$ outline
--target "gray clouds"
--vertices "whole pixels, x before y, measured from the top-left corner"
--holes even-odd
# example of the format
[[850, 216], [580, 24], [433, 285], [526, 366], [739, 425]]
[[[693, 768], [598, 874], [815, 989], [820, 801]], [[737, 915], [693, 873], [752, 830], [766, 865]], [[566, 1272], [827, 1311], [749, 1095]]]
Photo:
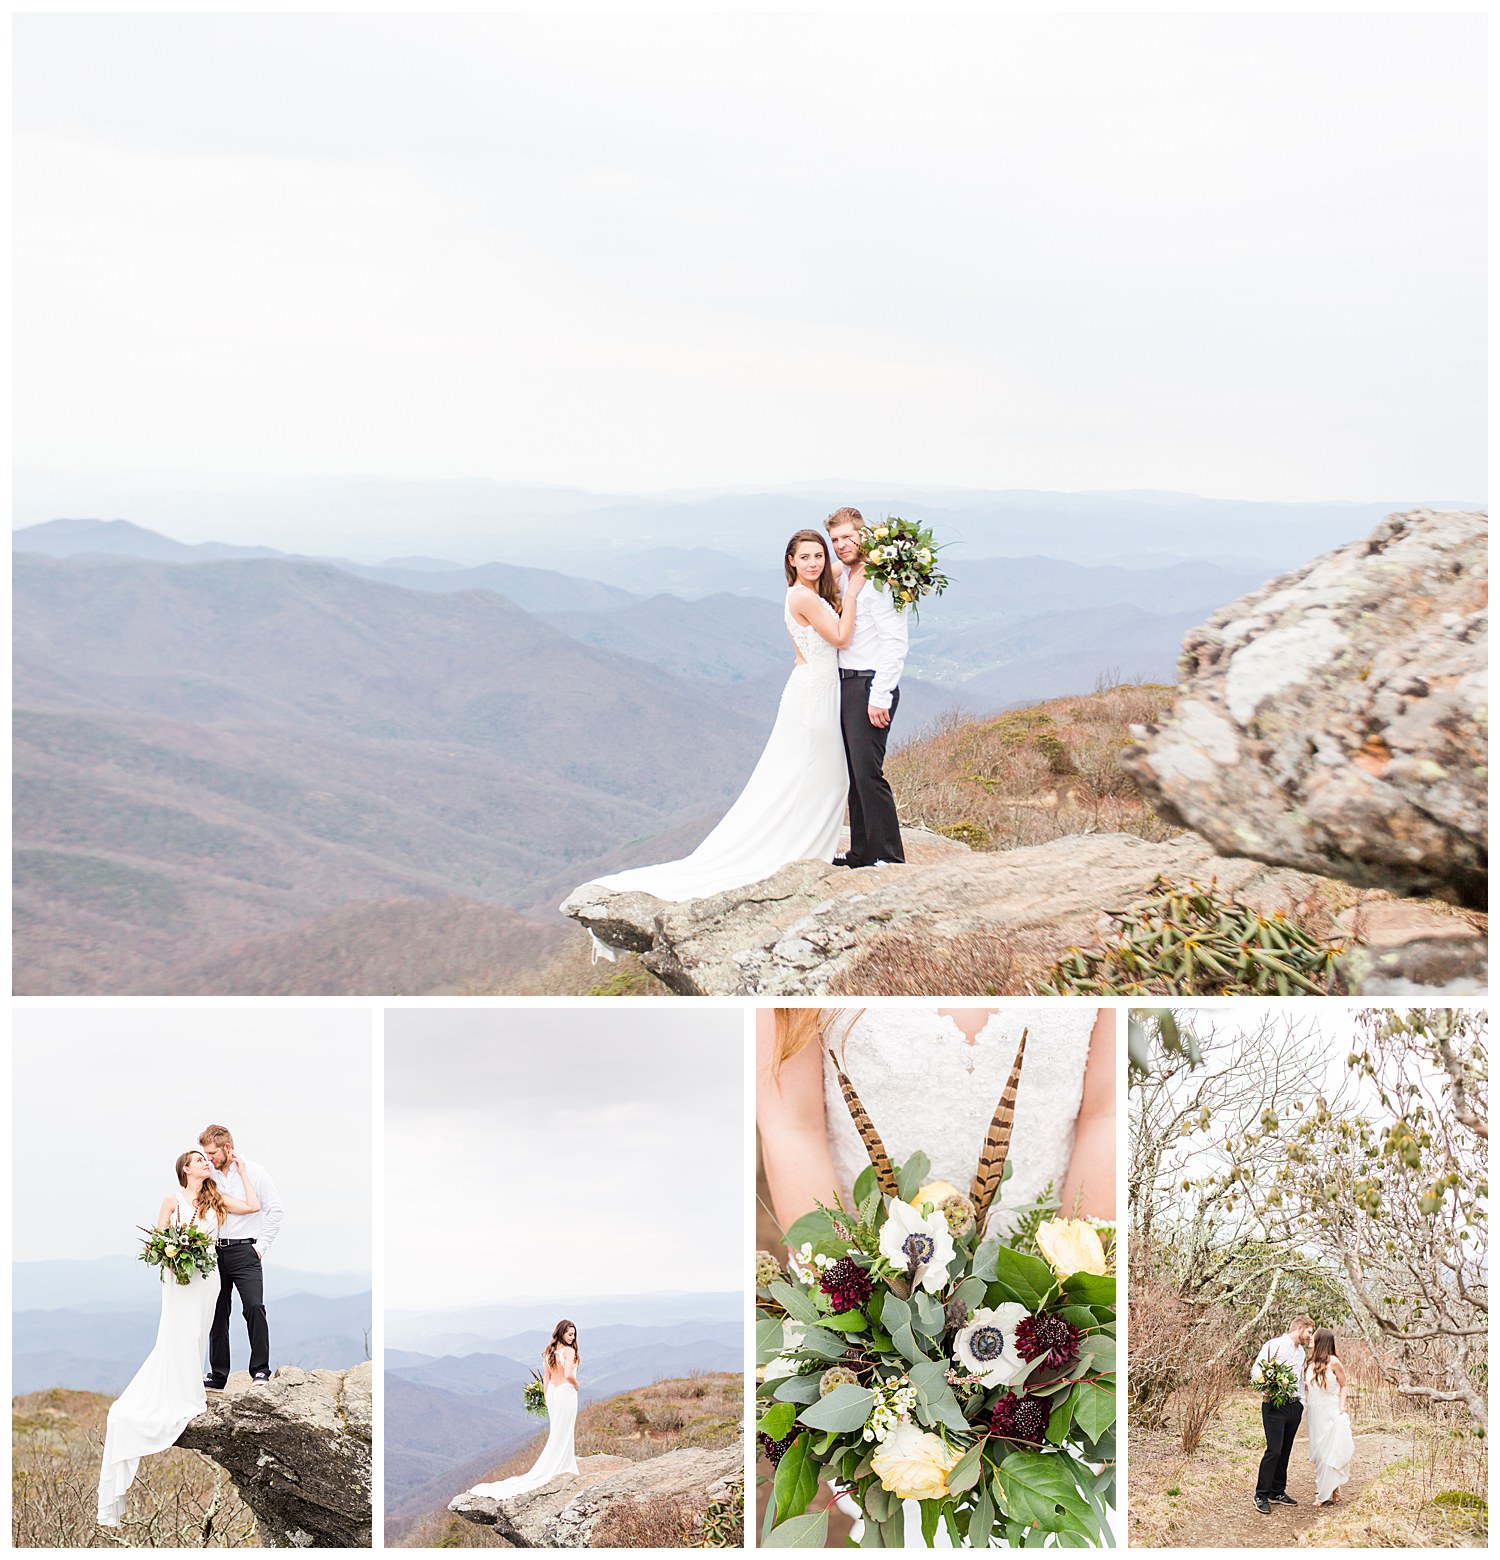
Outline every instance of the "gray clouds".
[[549, 1296], [735, 1288], [742, 1282], [744, 1183], [744, 1020], [738, 1011], [590, 1008], [394, 1010], [386, 1018], [386, 1298], [392, 1308], [431, 1308]]

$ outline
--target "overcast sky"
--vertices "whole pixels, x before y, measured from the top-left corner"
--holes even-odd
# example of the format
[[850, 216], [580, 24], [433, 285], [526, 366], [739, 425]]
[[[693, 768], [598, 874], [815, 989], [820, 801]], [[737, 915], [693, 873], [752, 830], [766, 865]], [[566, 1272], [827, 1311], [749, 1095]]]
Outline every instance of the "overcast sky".
[[745, 1272], [744, 1019], [739, 1011], [592, 1008], [396, 1010], [386, 1016], [386, 1303], [393, 1308], [433, 1308], [547, 1298], [566, 1306], [571, 1297], [661, 1291], [721, 1291], [742, 1287]]
[[270, 1171], [287, 1212], [270, 1259], [291, 1268], [328, 1272], [371, 1271], [371, 1136], [372, 1020], [368, 1011], [251, 1010], [227, 1008], [167, 1010], [23, 1009], [13, 1012], [14, 1260], [21, 1261], [133, 1254], [140, 1225], [152, 1224], [163, 1197], [175, 1187], [174, 1162], [212, 1121], [230, 1127], [238, 1150]]
[[1484, 492], [1484, 21], [1480, 15], [819, 15], [815, 16], [32, 15], [16, 19], [16, 463], [32, 469], [522, 479], [616, 490], [825, 478], [1076, 490], [1151, 487], [1247, 498], [1481, 498]]

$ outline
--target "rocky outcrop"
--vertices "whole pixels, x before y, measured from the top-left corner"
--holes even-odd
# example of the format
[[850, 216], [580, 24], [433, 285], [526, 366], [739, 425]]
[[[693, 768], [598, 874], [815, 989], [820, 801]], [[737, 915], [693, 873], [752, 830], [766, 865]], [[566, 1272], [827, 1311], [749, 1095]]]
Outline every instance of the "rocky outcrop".
[[1439, 896], [1475, 909], [1485, 904], [1487, 881], [1487, 518], [1483, 513], [1419, 511], [1390, 516], [1367, 540], [1335, 550], [1221, 610], [1183, 642], [1180, 697], [1166, 721], [1137, 731], [1139, 742], [1124, 762], [1160, 814], [1195, 830], [1222, 851], [1407, 895]]
[[578, 1475], [560, 1475], [539, 1489], [499, 1500], [466, 1492], [451, 1501], [448, 1509], [476, 1524], [493, 1527], [504, 1538], [518, 1547], [592, 1547], [595, 1532], [627, 1506], [666, 1500], [689, 1502], [701, 1511], [732, 1496], [743, 1483], [742, 1451], [738, 1446], [718, 1449], [682, 1448], [638, 1463], [618, 1456], [581, 1457]]
[[210, 1457], [228, 1472], [242, 1500], [254, 1513], [262, 1544], [273, 1547], [369, 1547], [371, 1543], [371, 1462], [372, 1428], [371, 1366], [368, 1362], [347, 1371], [305, 1371], [292, 1365], [279, 1368], [268, 1383], [253, 1387], [243, 1372], [232, 1376], [225, 1392], [210, 1395], [207, 1411], [189, 1423], [176, 1443]]
[[1205, 841], [1188, 834], [1158, 844], [1127, 834], [1067, 836], [1039, 846], [991, 854], [974, 853], [946, 841], [920, 861], [912, 850], [908, 865], [850, 870], [812, 861], [792, 863], [762, 883], [705, 899], [669, 904], [643, 895], [580, 891], [566, 908], [608, 942], [640, 951], [641, 962], [681, 994], [857, 995], [861, 959], [878, 940], [900, 938], [915, 951], [971, 937], [1015, 944], [1031, 971], [1046, 970], [1066, 947], [1096, 943], [1110, 925], [1106, 912], [1143, 898], [1156, 877], [1216, 879], [1219, 889], [1263, 910], [1293, 910], [1316, 892], [1316, 881], [1302, 873], [1275, 870], [1255, 861], [1218, 856]]

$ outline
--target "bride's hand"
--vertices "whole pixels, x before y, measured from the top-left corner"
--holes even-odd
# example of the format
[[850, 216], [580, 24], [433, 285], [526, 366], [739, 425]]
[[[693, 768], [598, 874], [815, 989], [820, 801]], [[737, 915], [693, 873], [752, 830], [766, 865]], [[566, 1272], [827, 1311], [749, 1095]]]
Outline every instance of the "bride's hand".
[[864, 564], [862, 560], [850, 568], [846, 578], [845, 587], [846, 595], [857, 595], [865, 583]]

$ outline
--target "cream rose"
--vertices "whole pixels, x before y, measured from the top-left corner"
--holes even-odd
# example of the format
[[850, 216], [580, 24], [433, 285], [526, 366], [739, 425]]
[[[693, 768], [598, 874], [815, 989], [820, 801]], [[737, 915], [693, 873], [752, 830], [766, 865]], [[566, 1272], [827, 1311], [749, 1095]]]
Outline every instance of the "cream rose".
[[1107, 1262], [1102, 1242], [1093, 1227], [1084, 1220], [1064, 1218], [1044, 1221], [1036, 1232], [1036, 1243], [1058, 1276], [1064, 1279], [1076, 1273], [1103, 1274], [1107, 1272]]
[[872, 1467], [884, 1489], [901, 1499], [943, 1499], [949, 1495], [945, 1477], [962, 1456], [961, 1450], [949, 1448], [936, 1436], [908, 1424], [899, 1426], [889, 1434], [872, 1458]]

